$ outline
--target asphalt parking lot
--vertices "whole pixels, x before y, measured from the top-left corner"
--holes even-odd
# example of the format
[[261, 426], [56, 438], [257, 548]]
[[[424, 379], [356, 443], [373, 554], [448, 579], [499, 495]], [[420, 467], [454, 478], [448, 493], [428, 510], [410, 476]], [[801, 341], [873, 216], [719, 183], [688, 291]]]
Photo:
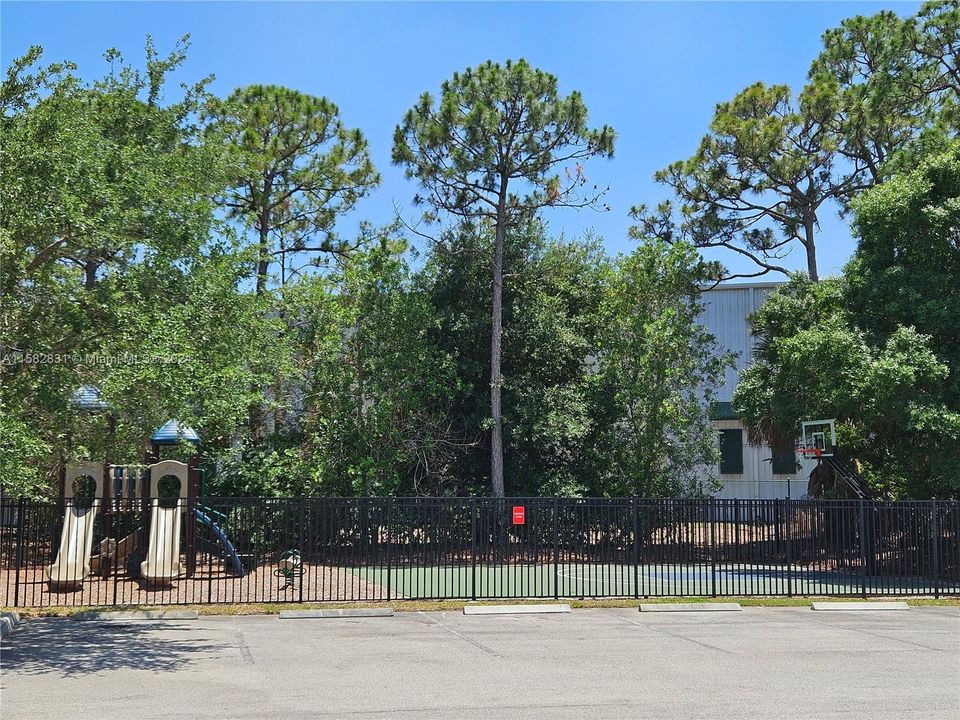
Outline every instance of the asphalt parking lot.
[[576, 610], [568, 614], [511, 616], [464, 616], [458, 613], [402, 613], [386, 618], [281, 620], [274, 616], [208, 617], [193, 621], [91, 621], [50, 619], [27, 622], [3, 642], [0, 713], [4, 720], [87, 720], [171, 718], [263, 719], [310, 718], [548, 718], [552, 720], [591, 718], [960, 718], [960, 608], [922, 608], [885, 612], [815, 612], [805, 608], [747, 608], [738, 613], [640, 613], [635, 609]]

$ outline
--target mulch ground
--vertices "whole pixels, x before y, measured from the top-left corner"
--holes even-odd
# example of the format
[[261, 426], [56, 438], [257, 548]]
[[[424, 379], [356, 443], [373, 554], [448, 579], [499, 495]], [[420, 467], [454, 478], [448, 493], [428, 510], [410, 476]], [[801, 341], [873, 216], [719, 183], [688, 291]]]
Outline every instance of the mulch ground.
[[0, 605], [31, 607], [93, 605], [155, 605], [209, 603], [251, 603], [326, 601], [375, 601], [388, 599], [386, 589], [343, 568], [305, 564], [303, 575], [292, 577], [290, 582], [276, 574], [278, 565], [265, 565], [241, 577], [224, 572], [218, 566], [198, 565], [192, 578], [183, 577], [165, 586], [150, 586], [121, 572], [107, 578], [91, 575], [76, 589], [52, 589], [41, 567], [21, 568], [19, 574], [13, 569], [0, 569]]

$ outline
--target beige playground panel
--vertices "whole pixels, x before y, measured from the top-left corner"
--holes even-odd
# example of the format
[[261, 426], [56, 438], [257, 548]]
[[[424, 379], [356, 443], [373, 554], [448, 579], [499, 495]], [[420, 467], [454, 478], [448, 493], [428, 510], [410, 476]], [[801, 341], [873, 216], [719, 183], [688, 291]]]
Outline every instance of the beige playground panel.
[[[96, 518], [100, 502], [104, 494], [103, 467], [92, 463], [83, 463], [68, 467], [65, 474], [64, 497], [68, 504], [65, 510], [60, 546], [54, 562], [46, 568], [46, 577], [53, 586], [68, 588], [80, 584], [91, 571], [90, 562]], [[73, 483], [78, 479], [88, 477], [94, 480], [96, 487], [93, 500], [87, 508], [69, 501], [75, 500]]]

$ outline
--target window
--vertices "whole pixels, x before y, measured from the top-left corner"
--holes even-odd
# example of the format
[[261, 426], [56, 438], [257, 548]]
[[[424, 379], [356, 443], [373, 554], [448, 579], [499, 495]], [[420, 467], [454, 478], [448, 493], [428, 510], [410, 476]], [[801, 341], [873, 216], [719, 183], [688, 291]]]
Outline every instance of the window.
[[720, 474], [743, 474], [743, 431], [739, 429], [720, 429], [719, 447], [721, 456], [720, 463]]
[[789, 443], [780, 443], [772, 448], [772, 472], [775, 474], [795, 474], [797, 471], [797, 464], [795, 450], [793, 445]]
[[733, 406], [732, 402], [726, 401], [715, 401], [711, 404], [710, 411], [710, 418], [713, 420], [738, 420], [739, 416]]

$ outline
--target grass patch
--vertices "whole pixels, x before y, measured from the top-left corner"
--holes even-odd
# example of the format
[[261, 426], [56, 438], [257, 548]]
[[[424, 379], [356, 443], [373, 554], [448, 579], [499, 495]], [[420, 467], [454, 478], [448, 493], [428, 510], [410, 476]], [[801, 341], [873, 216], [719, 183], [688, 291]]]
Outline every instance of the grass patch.
[[[284, 610], [374, 608], [391, 608], [398, 612], [461, 611], [465, 605], [544, 604], [555, 602], [549, 599], [501, 599], [480, 601], [448, 600], [435, 601], [425, 600], [397, 600], [390, 602], [261, 603], [143, 606], [58, 606], [39, 608], [0, 608], [0, 610], [15, 610], [25, 619], [48, 617], [71, 617], [80, 613], [140, 610], [195, 610], [201, 616], [275, 615]], [[859, 598], [817, 597], [665, 597], [638, 599], [611, 598], [607, 599], [562, 599], [558, 600], [576, 609], [591, 608], [635, 608], [640, 603], [674, 603], [737, 602], [746, 607], [808, 607], [812, 601], [840, 601]], [[866, 601], [904, 600], [910, 606], [960, 607], [960, 597], [939, 598], [927, 597], [875, 597]]]

